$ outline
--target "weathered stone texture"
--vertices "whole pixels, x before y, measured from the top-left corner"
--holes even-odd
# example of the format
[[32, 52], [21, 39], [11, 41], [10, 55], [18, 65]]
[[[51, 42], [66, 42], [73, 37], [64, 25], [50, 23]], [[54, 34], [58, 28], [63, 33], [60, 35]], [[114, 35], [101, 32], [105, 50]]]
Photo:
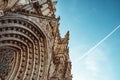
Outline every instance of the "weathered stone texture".
[[55, 4], [58, 2], [53, 2], [50, 0], [0, 0], [0, 80], [72, 80], [71, 71], [71, 62], [69, 58], [69, 49], [68, 44], [69, 36], [69, 32], [65, 35], [65, 39], [60, 37], [59, 28], [59, 22], [60, 18], [55, 18], [55, 14], [56, 9], [55, 8]]

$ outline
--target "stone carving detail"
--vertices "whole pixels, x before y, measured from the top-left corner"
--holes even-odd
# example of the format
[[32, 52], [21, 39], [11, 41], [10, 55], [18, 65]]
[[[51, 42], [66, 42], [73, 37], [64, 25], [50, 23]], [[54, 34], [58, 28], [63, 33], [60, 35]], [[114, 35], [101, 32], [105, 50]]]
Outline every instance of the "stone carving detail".
[[56, 56], [54, 60], [55, 68], [55, 70], [53, 76], [60, 78], [58, 79], [63, 78], [63, 74], [65, 66], [65, 64], [63, 56]]
[[0, 48], [0, 78], [3, 80], [4, 80], [6, 76], [7, 76], [10, 71], [13, 64], [14, 56], [14, 51], [8, 48], [7, 50], [7, 48], [3, 49]]
[[18, 0], [0, 0], [0, 10], [3, 10], [4, 11], [12, 8]]
[[[44, 58], [45, 58], [44, 55], [46, 53], [44, 49], [46, 48], [44, 47], [46, 47], [44, 42], [45, 40], [44, 35], [42, 34], [40, 29], [35, 29], [38, 28], [34, 25], [33, 25], [29, 22], [19, 19], [13, 19], [11, 16], [11, 19], [6, 17], [6, 19], [2, 18], [1, 17], [0, 21], [2, 25], [0, 25], [0, 46], [6, 47], [4, 46], [10, 47], [15, 49], [19, 54], [16, 53], [18, 57], [21, 57], [18, 59], [16, 59], [16, 62], [19, 62], [19, 64], [13, 67], [18, 66], [18, 68], [13, 68], [14, 70], [18, 72], [13, 72], [13, 75], [17, 75], [16, 76], [12, 78], [11, 76], [11, 78], [12, 80], [15, 79], [15, 80], [19, 79], [23, 79], [27, 80], [31, 79], [35, 79], [39, 78], [38, 79], [42, 78], [42, 77], [44, 70], [44, 63], [45, 65]], [[21, 49], [19, 50], [16, 49]], [[1, 57], [3, 56], [2, 54]], [[38, 66], [43, 66], [41, 67]], [[41, 77], [38, 77], [39, 76]]]
[[71, 63], [66, 63], [69, 59], [69, 52], [68, 45], [69, 35], [69, 31], [65, 36], [65, 38], [61, 38], [58, 27], [60, 18], [61, 17], [57, 18], [55, 17], [54, 13], [56, 10], [54, 5], [58, 2], [53, 2], [50, 0], [0, 0], [0, 80], [72, 80], [71, 73]]

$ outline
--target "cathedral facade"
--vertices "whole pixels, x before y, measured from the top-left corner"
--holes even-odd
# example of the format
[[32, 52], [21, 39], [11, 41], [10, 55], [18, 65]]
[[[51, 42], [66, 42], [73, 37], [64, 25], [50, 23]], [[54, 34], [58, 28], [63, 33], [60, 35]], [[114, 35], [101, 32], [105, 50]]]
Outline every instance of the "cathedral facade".
[[55, 15], [55, 10], [56, 12], [55, 6], [57, 2], [53, 2], [50, 0], [0, 0], [0, 80], [72, 80], [71, 71], [71, 62], [69, 58], [69, 49], [68, 45], [69, 37], [69, 32], [67, 32], [64, 38], [61, 38], [59, 31], [59, 23], [60, 17], [56, 18]]

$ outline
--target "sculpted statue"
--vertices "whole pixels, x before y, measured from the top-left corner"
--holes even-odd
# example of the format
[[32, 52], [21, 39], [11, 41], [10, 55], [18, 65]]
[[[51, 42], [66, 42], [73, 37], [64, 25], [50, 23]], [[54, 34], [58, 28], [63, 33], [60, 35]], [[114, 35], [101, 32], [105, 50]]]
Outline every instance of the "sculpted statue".
[[61, 55], [57, 56], [56, 55], [54, 63], [55, 65], [55, 70], [53, 74], [53, 77], [58, 77], [59, 79], [63, 77], [65, 65], [64, 59], [66, 59]]

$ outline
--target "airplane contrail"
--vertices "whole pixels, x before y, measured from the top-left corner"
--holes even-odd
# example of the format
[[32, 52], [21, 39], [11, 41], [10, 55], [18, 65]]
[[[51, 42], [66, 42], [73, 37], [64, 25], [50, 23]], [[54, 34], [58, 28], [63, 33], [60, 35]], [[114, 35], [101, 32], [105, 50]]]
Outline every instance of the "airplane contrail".
[[120, 28], [120, 25], [119, 25], [114, 29], [106, 36], [94, 46], [90, 49], [84, 54], [78, 59], [81, 60], [87, 56], [93, 51], [101, 44], [107, 39], [115, 32]]

